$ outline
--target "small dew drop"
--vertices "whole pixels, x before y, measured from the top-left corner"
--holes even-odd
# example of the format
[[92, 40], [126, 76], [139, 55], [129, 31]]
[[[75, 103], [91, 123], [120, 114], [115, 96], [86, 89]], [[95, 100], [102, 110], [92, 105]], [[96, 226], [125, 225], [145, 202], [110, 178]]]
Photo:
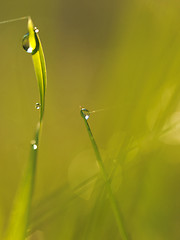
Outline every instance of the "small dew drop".
[[85, 115], [85, 119], [88, 120], [90, 116], [89, 115]]
[[34, 27], [35, 34], [36, 33], [40, 32], [38, 31], [40, 30], [36, 27]]
[[39, 145], [37, 145], [35, 140], [32, 140], [31, 143], [33, 150], [37, 150], [38, 146]]
[[33, 149], [36, 150], [37, 149], [37, 145], [35, 144], [33, 144]]
[[88, 120], [90, 116], [90, 114], [89, 110], [88, 110], [85, 108], [81, 108], [81, 110], [83, 114], [85, 119]]
[[38, 111], [41, 107], [41, 104], [40, 103], [36, 103], [35, 106], [35, 107]]

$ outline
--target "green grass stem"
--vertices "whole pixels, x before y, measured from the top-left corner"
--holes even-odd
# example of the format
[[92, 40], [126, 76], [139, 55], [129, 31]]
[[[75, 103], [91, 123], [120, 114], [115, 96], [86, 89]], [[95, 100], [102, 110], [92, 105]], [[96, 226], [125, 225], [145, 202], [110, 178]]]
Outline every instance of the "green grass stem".
[[80, 113], [82, 117], [84, 120], [85, 126], [89, 136], [92, 146], [96, 156], [97, 162], [101, 171], [102, 175], [104, 179], [111, 206], [112, 210], [114, 214], [119, 231], [120, 235], [122, 240], [128, 240], [128, 238], [125, 230], [123, 224], [121, 216], [119, 210], [117, 202], [113, 194], [109, 178], [104, 166], [99, 150], [93, 135], [89, 124], [88, 121], [89, 116], [88, 115], [88, 110], [84, 108], [80, 108]]
[[26, 237], [30, 214], [32, 198], [33, 194], [35, 179], [36, 168], [37, 158], [39, 146], [39, 140], [42, 127], [42, 123], [44, 112], [45, 99], [46, 81], [46, 68], [44, 56], [41, 44], [39, 37], [34, 30], [34, 26], [30, 17], [28, 20], [29, 41], [29, 45], [32, 49], [36, 49], [36, 38], [38, 39], [38, 43], [39, 47], [37, 51], [33, 54], [32, 53], [32, 58], [37, 79], [39, 88], [40, 96], [40, 100], [41, 104], [40, 105], [41, 108], [40, 113], [40, 117], [37, 126], [34, 138], [31, 143], [30, 155], [24, 175], [20, 183], [20, 185], [16, 195], [12, 211], [10, 218], [9, 223], [5, 236], [4, 240], [24, 240]]

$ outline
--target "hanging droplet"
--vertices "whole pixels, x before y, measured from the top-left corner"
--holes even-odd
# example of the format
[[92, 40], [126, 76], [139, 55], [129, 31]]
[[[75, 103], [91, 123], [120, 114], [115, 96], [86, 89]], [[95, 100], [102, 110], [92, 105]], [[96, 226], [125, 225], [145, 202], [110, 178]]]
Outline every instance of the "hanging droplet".
[[32, 146], [35, 151], [37, 149], [37, 145], [36, 144], [32, 144], [34, 145]]
[[40, 30], [36, 27], [34, 27], [35, 34], [36, 33], [40, 32], [38, 31]]
[[84, 118], [87, 120], [88, 120], [90, 116], [90, 112], [85, 108], [82, 107], [81, 110], [82, 113]]
[[31, 53], [32, 55], [36, 53], [38, 51], [39, 47], [39, 41], [36, 34], [40, 31], [39, 30], [36, 26], [34, 29], [35, 34], [36, 46], [33, 50], [31, 46], [30, 48], [29, 41], [29, 33], [25, 34], [22, 40], [22, 45], [24, 49], [27, 53]]
[[35, 107], [38, 111], [41, 107], [41, 104], [40, 103], [36, 103], [35, 106]]
[[37, 150], [38, 146], [39, 145], [37, 145], [35, 140], [32, 140], [31, 143], [33, 150]]

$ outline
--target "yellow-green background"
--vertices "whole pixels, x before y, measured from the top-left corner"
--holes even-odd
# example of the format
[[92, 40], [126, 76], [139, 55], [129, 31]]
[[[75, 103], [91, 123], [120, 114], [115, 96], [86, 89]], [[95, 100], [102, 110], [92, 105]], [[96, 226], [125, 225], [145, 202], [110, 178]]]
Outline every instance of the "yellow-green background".
[[[89, 122], [103, 157], [108, 172], [116, 162], [121, 162], [113, 179], [113, 189], [121, 210], [126, 228], [131, 240], [180, 240], [180, 128], [178, 124], [180, 117], [179, 111], [180, 69], [180, 2], [176, 0], [111, 0], [83, 1], [79, 0], [45, 1], [31, 1], [31, 2], [17, 1], [5, 1], [0, 4], [0, 21], [30, 15], [34, 23], [39, 29], [47, 65], [48, 83], [45, 115], [36, 176], [36, 185], [33, 202], [31, 223], [34, 234], [31, 239], [62, 240], [121, 239], [107, 198], [103, 193], [103, 183], [94, 181], [89, 187], [85, 186], [81, 194], [73, 189], [79, 184], [98, 172], [91, 146], [83, 121], [79, 113], [79, 106], [86, 106], [90, 111], [101, 110], [91, 114]], [[16, 191], [28, 159], [30, 144], [38, 119], [38, 112], [35, 108], [35, 103], [39, 101], [38, 91], [31, 56], [22, 49], [22, 36], [27, 32], [27, 20], [0, 25], [0, 165], [0, 227], [5, 228]], [[162, 131], [172, 126], [171, 130], [162, 135]], [[48, 197], [53, 191], [57, 191], [55, 195]]]

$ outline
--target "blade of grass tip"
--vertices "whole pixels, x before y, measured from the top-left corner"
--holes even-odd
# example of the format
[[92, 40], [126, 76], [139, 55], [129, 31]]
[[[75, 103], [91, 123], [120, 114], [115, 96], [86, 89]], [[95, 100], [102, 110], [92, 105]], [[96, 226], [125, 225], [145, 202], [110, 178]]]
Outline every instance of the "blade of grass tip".
[[[20, 185], [16, 195], [14, 203], [7, 230], [5, 234], [4, 240], [23, 240], [25, 239], [28, 226], [30, 211], [35, 179], [36, 164], [37, 160], [38, 146], [40, 133], [44, 110], [45, 92], [45, 86], [44, 82], [46, 81], [46, 70], [44, 57], [39, 37], [36, 36], [36, 32], [34, 30], [33, 24], [31, 19], [29, 17], [28, 21], [29, 39], [29, 46], [32, 50], [32, 55], [36, 76], [38, 81], [41, 103], [42, 108], [40, 114], [40, 120], [37, 125], [35, 136], [31, 146], [29, 160], [26, 167], [24, 175], [20, 183]], [[38, 49], [34, 53], [34, 50], [37, 46], [38, 43]]]
[[108, 195], [112, 210], [114, 214], [119, 231], [122, 240], [128, 240], [128, 238], [124, 228], [122, 220], [118, 207], [116, 200], [113, 194], [110, 182], [101, 157], [99, 150], [93, 135], [89, 125], [88, 122], [89, 117], [90, 115], [88, 110], [82, 107], [80, 109], [80, 113], [83, 119], [84, 119], [85, 125], [87, 131], [93, 148], [96, 156], [97, 162], [101, 171], [103, 177], [105, 182]]
[[30, 48], [32, 49], [32, 53], [33, 53], [33, 49], [39, 48], [35, 52], [35, 54], [32, 54], [32, 56], [33, 62], [37, 80], [38, 82], [40, 94], [40, 101], [41, 107], [40, 122], [41, 122], [43, 118], [45, 103], [45, 95], [47, 83], [46, 68], [45, 60], [43, 51], [39, 36], [38, 35], [38, 29], [34, 30], [34, 27], [31, 18], [29, 18], [28, 23], [29, 34], [29, 38]]

